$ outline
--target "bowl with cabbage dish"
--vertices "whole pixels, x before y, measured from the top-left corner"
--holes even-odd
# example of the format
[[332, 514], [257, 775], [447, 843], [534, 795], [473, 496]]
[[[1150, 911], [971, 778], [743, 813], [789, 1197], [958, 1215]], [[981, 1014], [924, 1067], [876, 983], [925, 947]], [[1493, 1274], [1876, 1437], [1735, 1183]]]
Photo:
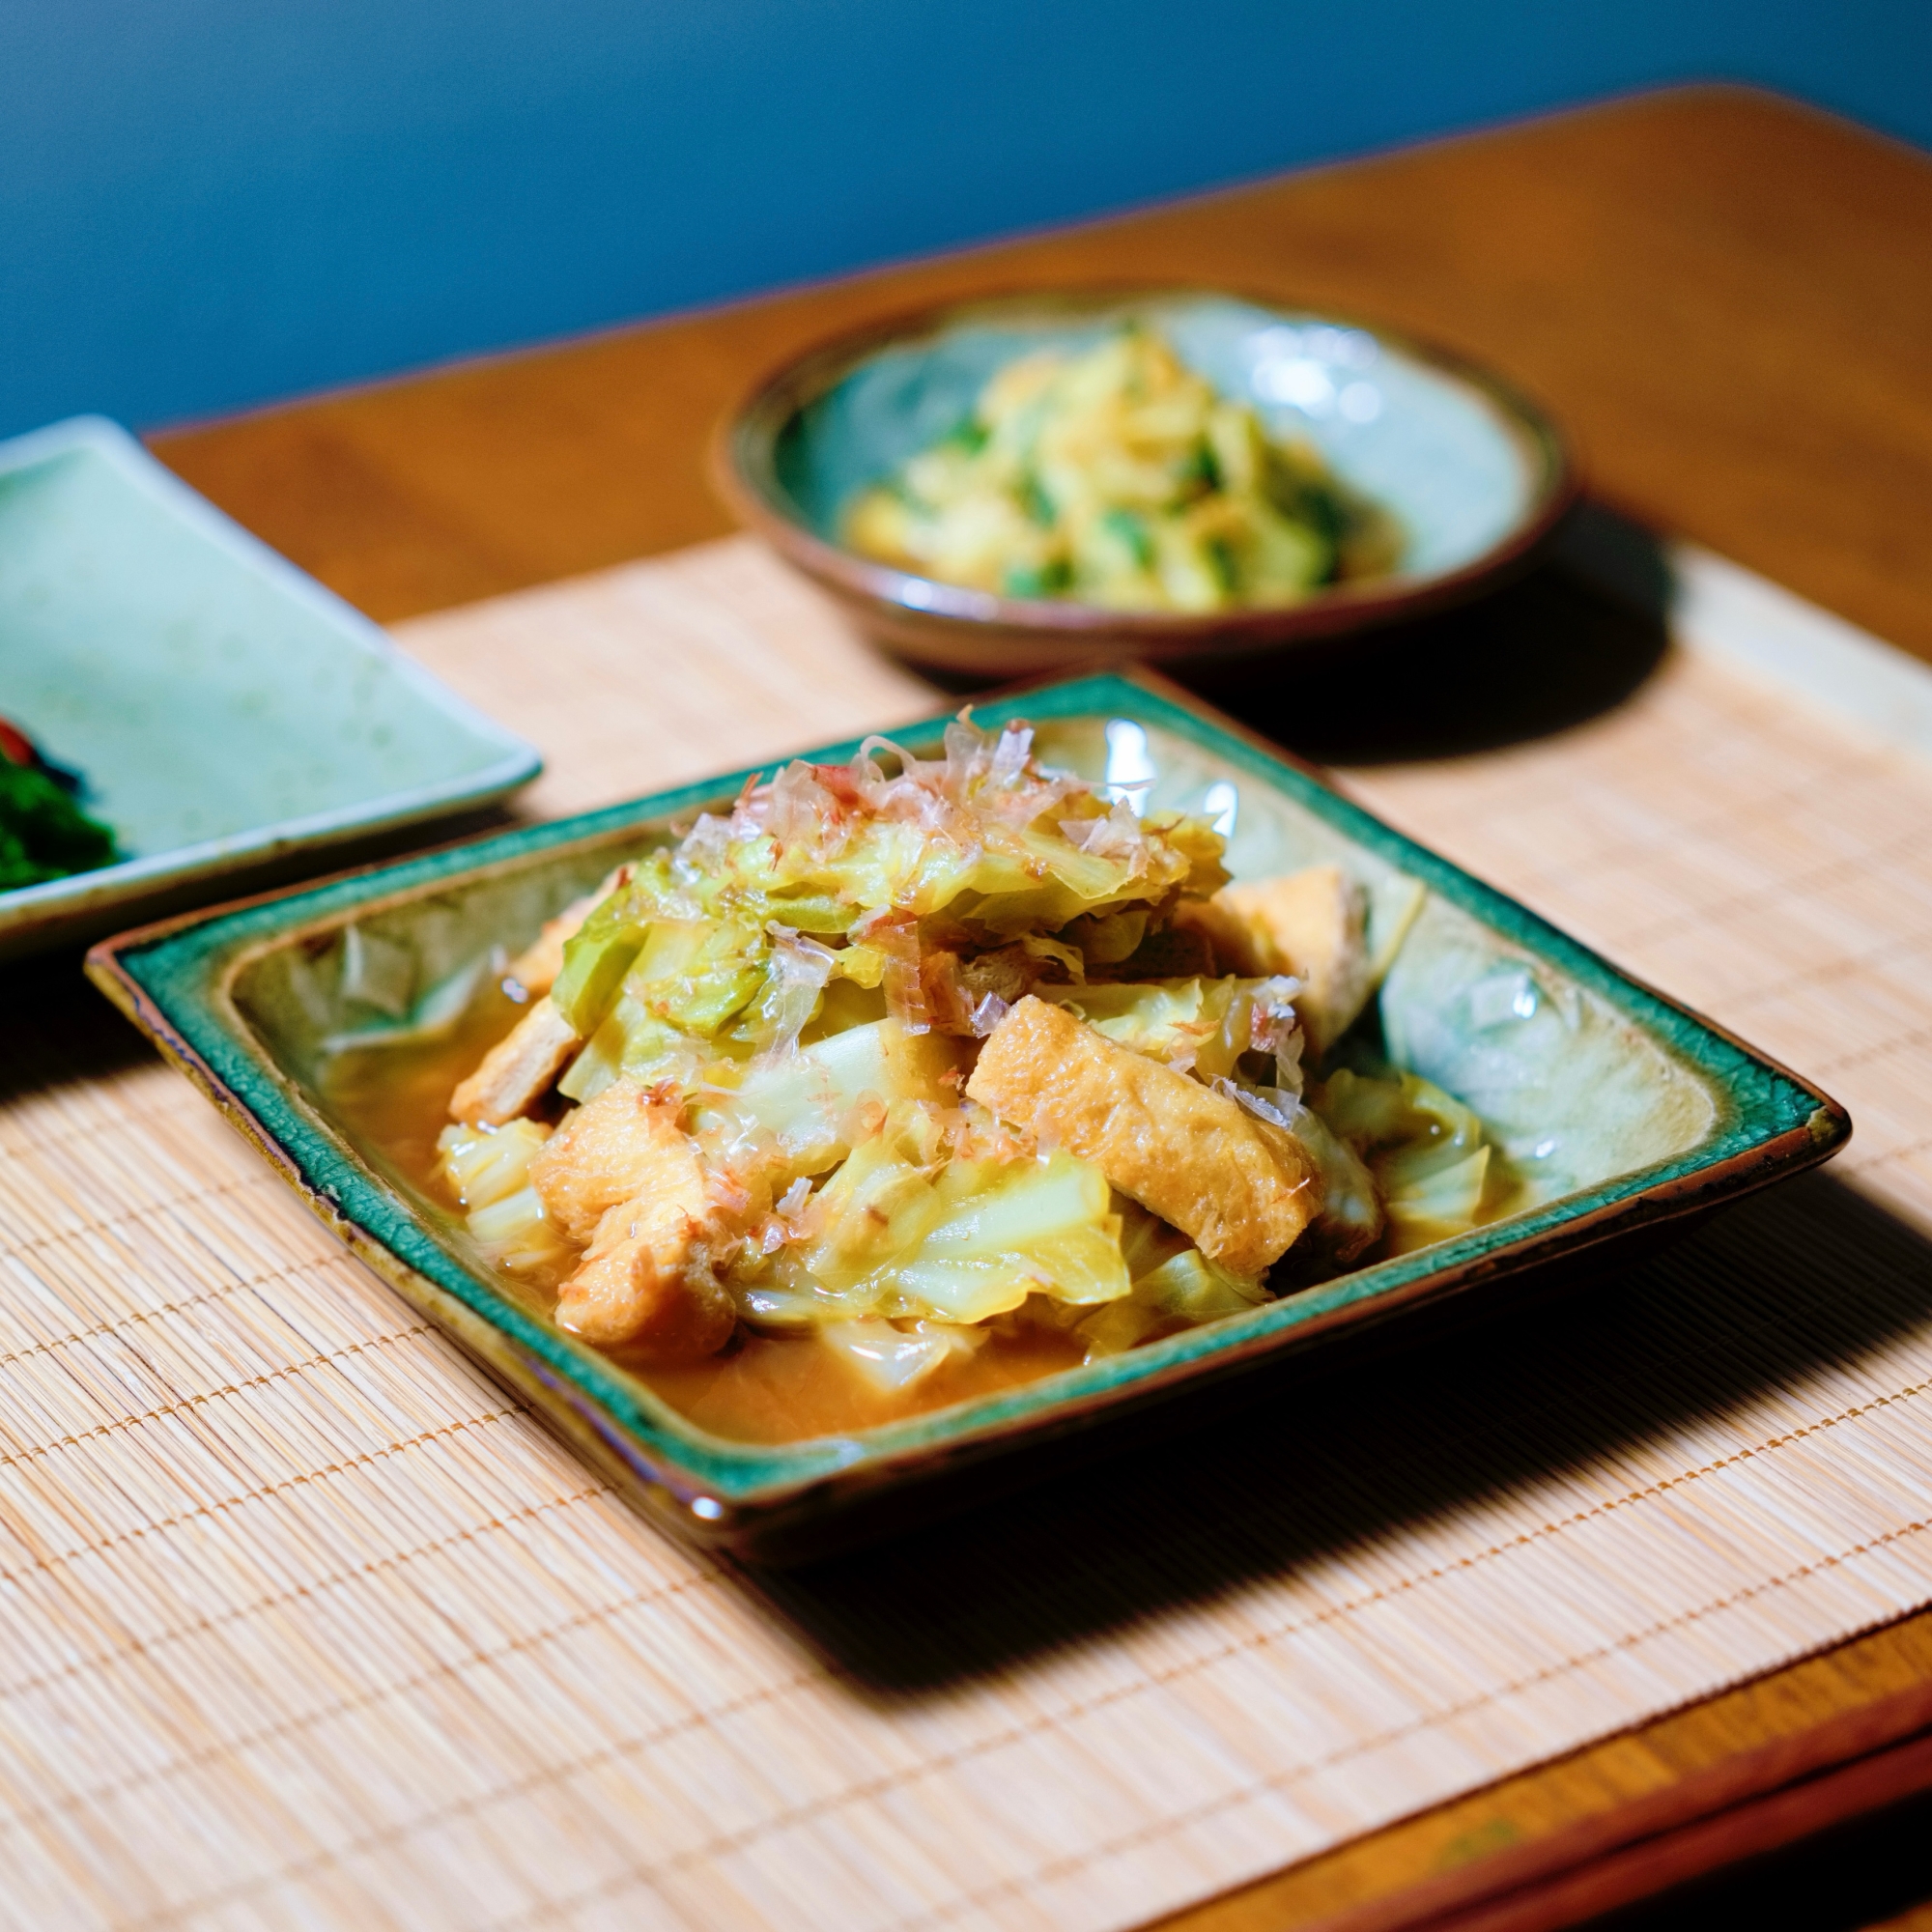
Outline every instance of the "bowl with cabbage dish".
[[1545, 415], [1502, 380], [1383, 329], [1209, 291], [1046, 292], [978, 299], [852, 332], [796, 358], [766, 380], [723, 429], [714, 453], [714, 477], [733, 509], [897, 655], [948, 672], [1007, 678], [1118, 659], [1194, 664], [1303, 645], [1439, 608], [1480, 590], [1529, 556], [1573, 498], [1573, 480], [1560, 437]]

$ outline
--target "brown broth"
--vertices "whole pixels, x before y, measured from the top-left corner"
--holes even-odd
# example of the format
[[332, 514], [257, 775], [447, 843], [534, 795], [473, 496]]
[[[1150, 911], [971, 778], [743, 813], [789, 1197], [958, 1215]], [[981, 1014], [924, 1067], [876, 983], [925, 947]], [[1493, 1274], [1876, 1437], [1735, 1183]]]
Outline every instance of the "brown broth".
[[447, 1102], [456, 1085], [517, 1022], [526, 1009], [495, 988], [478, 1000], [451, 1037], [434, 1042], [343, 1052], [327, 1062], [323, 1094], [330, 1110], [363, 1147], [377, 1151], [413, 1185], [452, 1211], [458, 1205], [438, 1175], [438, 1137], [448, 1122]]
[[752, 1333], [741, 1326], [724, 1352], [700, 1362], [639, 1368], [635, 1372], [678, 1411], [712, 1434], [738, 1440], [771, 1443], [851, 1434], [1033, 1381], [1081, 1363], [1084, 1350], [1073, 1339], [1051, 1331], [1028, 1330], [1010, 1336], [997, 1332], [973, 1355], [944, 1364], [909, 1390], [889, 1393], [868, 1382], [841, 1352], [811, 1337], [784, 1338]]
[[[700, 1428], [718, 1436], [748, 1442], [778, 1443], [868, 1429], [1033, 1381], [1081, 1362], [1082, 1345], [1056, 1331], [995, 1332], [972, 1356], [952, 1359], [909, 1390], [889, 1393], [876, 1388], [838, 1351], [812, 1337], [779, 1337], [753, 1332], [741, 1326], [724, 1352], [694, 1364], [640, 1364], [614, 1350], [612, 1359]], [[498, 993], [480, 1005], [451, 1037], [426, 1045], [376, 1049], [339, 1055], [330, 1065], [324, 1095], [329, 1110], [358, 1143], [453, 1218], [457, 1206], [438, 1174], [437, 1139], [446, 1122], [448, 1094], [520, 1016], [522, 1009]], [[497, 1278], [513, 1301], [548, 1312], [555, 1288], [502, 1274]]]
[[[703, 1361], [674, 1365], [639, 1363], [617, 1350], [611, 1358], [695, 1423], [716, 1435], [745, 1442], [777, 1443], [869, 1429], [1030, 1382], [1080, 1363], [1083, 1346], [1065, 1334], [1034, 1328], [997, 1329], [971, 1357], [956, 1357], [906, 1391], [885, 1392], [870, 1383], [844, 1354], [812, 1336], [783, 1337], [753, 1332], [741, 1325], [724, 1352]], [[524, 1010], [498, 991], [472, 1010], [452, 1037], [431, 1044], [341, 1054], [331, 1065], [325, 1098], [342, 1124], [412, 1186], [453, 1218], [457, 1206], [437, 1173], [437, 1138], [447, 1121], [447, 1095]], [[498, 1285], [519, 1304], [548, 1315], [556, 1284], [498, 1273]], [[1356, 1266], [1403, 1250], [1392, 1236], [1385, 1236]], [[1483, 1220], [1510, 1211], [1506, 1201], [1492, 1202]], [[1324, 1270], [1294, 1282], [1289, 1292], [1311, 1285]]]

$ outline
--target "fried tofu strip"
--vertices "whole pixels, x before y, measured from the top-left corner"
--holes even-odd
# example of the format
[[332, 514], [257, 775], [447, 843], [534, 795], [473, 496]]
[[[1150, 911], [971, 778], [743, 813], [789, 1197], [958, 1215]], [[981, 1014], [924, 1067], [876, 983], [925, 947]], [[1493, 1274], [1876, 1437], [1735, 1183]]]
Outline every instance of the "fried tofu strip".
[[658, 1360], [689, 1359], [714, 1353], [729, 1337], [736, 1318], [712, 1265], [713, 1248], [723, 1235], [695, 1146], [678, 1126], [675, 1108], [655, 1104], [635, 1083], [621, 1081], [574, 1113], [531, 1161], [530, 1178], [550, 1220], [568, 1240], [589, 1244], [583, 1262], [560, 1289], [555, 1317], [560, 1326], [602, 1348], [624, 1346]]
[[574, 1109], [530, 1161], [528, 1179], [544, 1205], [546, 1216], [563, 1237], [577, 1247], [590, 1244], [608, 1211], [654, 1188], [670, 1192], [699, 1185], [694, 1200], [701, 1202], [701, 1179], [693, 1144], [678, 1126], [676, 1109], [658, 1104], [634, 1081], [618, 1080], [587, 1104]]
[[1317, 1164], [1294, 1136], [1189, 1077], [1112, 1041], [1059, 1007], [1029, 997], [1020, 1001], [990, 1034], [967, 1086], [968, 1094], [1011, 1123], [1030, 1129], [1100, 1167], [1113, 1185], [1191, 1236], [1204, 1254], [1239, 1275], [1255, 1279], [1291, 1246], [1322, 1206]]
[[561, 969], [564, 947], [602, 900], [629, 880], [634, 867], [628, 862], [614, 868], [594, 891], [577, 899], [544, 925], [537, 940], [510, 965], [508, 976], [537, 1000], [512, 1032], [453, 1093], [449, 1107], [451, 1118], [469, 1123], [499, 1124], [526, 1114], [549, 1090], [581, 1041], [547, 996]]
[[635, 867], [628, 861], [617, 867], [591, 892], [576, 899], [542, 926], [538, 938], [509, 965], [508, 974], [533, 997], [548, 993], [561, 973], [565, 944], [580, 930], [591, 912], [611, 894], [629, 882]]
[[653, 1361], [694, 1360], [716, 1353], [732, 1334], [736, 1314], [729, 1296], [692, 1241], [694, 1223], [676, 1201], [640, 1200], [612, 1210], [579, 1270], [562, 1285], [555, 1312], [558, 1325], [598, 1348], [624, 1348]]
[[490, 1050], [476, 1069], [454, 1090], [449, 1104], [450, 1118], [467, 1123], [498, 1125], [526, 1114], [547, 1093], [581, 1040], [547, 996], [531, 1007], [509, 1035]]
[[1375, 989], [1376, 977], [1365, 935], [1366, 907], [1361, 888], [1336, 866], [1321, 866], [1281, 877], [1222, 888], [1206, 906], [1189, 911], [1210, 937], [1223, 967], [1253, 978], [1291, 973], [1304, 984], [1293, 1002], [1312, 1051], [1319, 1056], [1353, 1023]]

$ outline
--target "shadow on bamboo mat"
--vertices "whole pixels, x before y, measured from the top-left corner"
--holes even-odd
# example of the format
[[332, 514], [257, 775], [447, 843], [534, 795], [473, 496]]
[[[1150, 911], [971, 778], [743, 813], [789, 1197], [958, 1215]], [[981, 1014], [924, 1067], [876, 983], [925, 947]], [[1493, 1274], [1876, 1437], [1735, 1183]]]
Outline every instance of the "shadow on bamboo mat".
[[1614, 596], [1557, 562], [1546, 563], [1480, 600], [1424, 620], [1187, 679], [1203, 696], [1304, 758], [1328, 765], [1372, 764], [1470, 754], [1547, 737], [1585, 723], [1627, 701], [1657, 669], [1669, 644], [1662, 604], [1667, 582], [1662, 557], [1648, 538], [1640, 538], [1639, 572]]
[[927, 1693], [1229, 1592], [1559, 1471], [1632, 1451], [1673, 1428], [1771, 1395], [1794, 1378], [1856, 1359], [1932, 1319], [1932, 1243], [1832, 1176], [1817, 1174], [1744, 1203], [1662, 1255], [1587, 1287], [1433, 1339], [1429, 1348], [1331, 1364], [1316, 1354], [1300, 1379], [1211, 1425], [1140, 1448], [852, 1555], [747, 1581], [853, 1683], [882, 1696]]
[[155, 1050], [84, 977], [84, 950], [75, 947], [0, 965], [0, 1009], [11, 1016], [11, 1023], [0, 1029], [0, 1106], [15, 1104], [72, 1083], [106, 1080], [156, 1060]]

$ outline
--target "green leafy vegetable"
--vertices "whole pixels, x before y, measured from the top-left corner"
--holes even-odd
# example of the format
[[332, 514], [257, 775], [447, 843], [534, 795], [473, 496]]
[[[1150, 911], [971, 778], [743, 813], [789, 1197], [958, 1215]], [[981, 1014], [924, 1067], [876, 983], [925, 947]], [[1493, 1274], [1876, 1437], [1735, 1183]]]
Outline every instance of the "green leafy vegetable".
[[87, 814], [47, 772], [0, 757], [0, 891], [13, 891], [112, 866], [121, 856], [112, 832]]

